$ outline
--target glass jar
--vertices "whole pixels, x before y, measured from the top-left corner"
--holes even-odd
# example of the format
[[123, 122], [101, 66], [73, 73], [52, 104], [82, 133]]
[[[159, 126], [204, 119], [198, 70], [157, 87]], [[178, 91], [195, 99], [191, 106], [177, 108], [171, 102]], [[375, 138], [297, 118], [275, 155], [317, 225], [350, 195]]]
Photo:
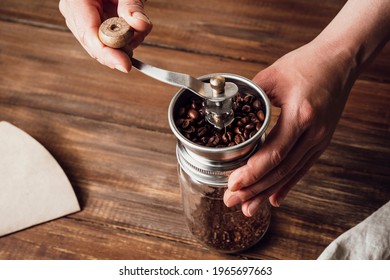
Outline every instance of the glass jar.
[[202, 183], [192, 178], [178, 165], [178, 172], [185, 218], [189, 229], [195, 238], [205, 246], [223, 253], [236, 253], [245, 250], [258, 243], [267, 231], [271, 217], [270, 206], [268, 202], [262, 204], [259, 210], [251, 217], [246, 217], [241, 210], [241, 205], [237, 205], [229, 208], [224, 205], [223, 196], [226, 189], [226, 185], [214, 185]]
[[255, 134], [243, 142], [237, 143], [233, 146], [217, 147], [207, 147], [190, 140], [182, 134], [176, 125], [180, 110], [194, 97], [193, 93], [184, 89], [180, 90], [171, 101], [168, 114], [170, 126], [177, 139], [176, 154], [178, 162], [178, 176], [181, 189], [184, 212], [189, 229], [196, 239], [207, 247], [225, 253], [236, 253], [247, 249], [255, 244], [263, 237], [269, 226], [271, 214], [269, 202], [264, 203], [252, 217], [246, 217], [241, 210], [241, 205], [226, 207], [223, 201], [223, 196], [226, 189], [229, 175], [232, 171], [245, 164], [251, 155], [260, 149], [265, 137], [265, 132], [270, 120], [270, 104], [264, 91], [251, 81], [240, 76], [229, 74], [219, 74], [206, 75], [198, 79], [208, 81], [212, 76], [219, 75], [224, 77], [226, 81], [235, 83], [238, 87], [240, 94], [253, 96], [260, 101], [264, 112], [264, 120]]

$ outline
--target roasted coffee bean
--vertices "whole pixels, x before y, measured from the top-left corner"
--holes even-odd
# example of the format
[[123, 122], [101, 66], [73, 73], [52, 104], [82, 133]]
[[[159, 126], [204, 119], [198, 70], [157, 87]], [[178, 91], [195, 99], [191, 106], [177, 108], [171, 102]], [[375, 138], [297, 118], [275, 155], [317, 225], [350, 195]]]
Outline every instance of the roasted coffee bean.
[[249, 94], [248, 94], [243, 98], [245, 99], [243, 99], [246, 104], [251, 105], [252, 103], [255, 99], [255, 97], [253, 95]]
[[183, 129], [183, 131], [190, 134], [195, 132], [196, 130], [194, 126], [189, 126], [185, 129]]
[[249, 139], [250, 131], [249, 130], [245, 130], [243, 134], [243, 135], [246, 141], [247, 140]]
[[245, 124], [246, 124], [250, 122], [250, 119], [247, 115], [246, 117], [244, 117], [240, 120]]
[[237, 126], [239, 127], [243, 127], [245, 124], [240, 120], [238, 121], [237, 122]]
[[220, 140], [219, 136], [217, 135], [213, 136], [212, 135], [209, 139], [208, 144], [210, 144], [214, 146], [218, 145]]
[[215, 139], [213, 143], [215, 143], [215, 145], [219, 144], [221, 140], [221, 136], [217, 134], [218, 135], [213, 136], [215, 137]]
[[199, 116], [199, 115], [198, 111], [192, 108], [190, 110], [189, 108], [188, 114], [187, 112], [189, 118], [193, 119], [191, 120], [196, 120]]
[[252, 105], [255, 110], [258, 110], [262, 108], [262, 105], [260, 101], [259, 100], [255, 100]]
[[262, 123], [258, 122], [257, 124], [256, 122], [256, 129], [257, 131], [260, 130], [261, 126], [262, 128]]
[[200, 110], [199, 108], [199, 114], [203, 117], [206, 115], [205, 108], [201, 108]]
[[247, 113], [251, 112], [252, 109], [250, 105], [244, 105], [241, 110], [246, 113]]
[[204, 122], [206, 122], [204, 118], [201, 118], [197, 123], [198, 126], [201, 127], [206, 123]]
[[190, 140], [191, 138], [191, 134], [184, 132], [183, 135], [184, 137]]
[[190, 121], [188, 119], [184, 119], [184, 121], [182, 123], [181, 127], [184, 129], [188, 128], [189, 125], [190, 127]]
[[209, 137], [203, 137], [200, 139], [203, 144], [204, 144], [208, 143], [209, 139]]
[[252, 130], [256, 127], [255, 126], [253, 123], [251, 123], [245, 126], [245, 130], [251, 131]]
[[178, 116], [180, 117], [184, 116], [184, 115], [186, 112], [186, 108], [184, 107], [180, 107], [177, 112]]
[[233, 131], [234, 131], [234, 133], [238, 134], [242, 134], [242, 129], [241, 128], [237, 126], [238, 127], [235, 127]]
[[207, 132], [207, 128], [205, 127], [201, 127], [199, 128], [198, 128], [197, 132], [197, 136], [200, 137], [204, 136]]
[[235, 145], [235, 142], [231, 142], [226, 146], [230, 147]]
[[233, 141], [233, 134], [231, 132], [227, 132], [222, 135], [222, 139], [224, 143], [228, 143]]
[[180, 118], [176, 120], [176, 125], [177, 127], [181, 127], [183, 123], [185, 120], [186, 119]]
[[259, 120], [263, 122], [265, 118], [264, 112], [261, 110], [257, 112], [257, 116]]
[[200, 102], [194, 99], [193, 98], [191, 106], [192, 108], [197, 110], [201, 108], [202, 106]]
[[245, 140], [243, 136], [239, 134], [237, 134], [234, 138], [235, 145], [236, 143], [237, 145], [244, 142]]

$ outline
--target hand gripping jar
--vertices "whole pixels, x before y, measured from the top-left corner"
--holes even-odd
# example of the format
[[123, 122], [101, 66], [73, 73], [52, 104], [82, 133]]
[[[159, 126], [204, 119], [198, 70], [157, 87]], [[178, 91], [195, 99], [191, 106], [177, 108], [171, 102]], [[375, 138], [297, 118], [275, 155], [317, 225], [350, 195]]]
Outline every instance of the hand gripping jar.
[[251, 217], [244, 216], [239, 205], [228, 208], [223, 201], [223, 196], [227, 186], [228, 176], [232, 171], [245, 164], [250, 156], [260, 148], [264, 140], [265, 132], [270, 120], [270, 104], [264, 91], [251, 81], [238, 75], [220, 73], [206, 75], [198, 78], [206, 83], [215, 75], [223, 76], [227, 82], [233, 82], [239, 87], [239, 96], [251, 95], [261, 102], [262, 109], [264, 116], [262, 124], [249, 139], [230, 147], [208, 147], [195, 142], [179, 129], [177, 123], [179, 111], [196, 95], [190, 91], [183, 89], [177, 92], [170, 104], [168, 114], [170, 126], [177, 139], [176, 151], [178, 163], [178, 176], [181, 189], [182, 201], [187, 224], [194, 237], [201, 243], [211, 249], [224, 253], [235, 253], [245, 250], [254, 245], [263, 237], [269, 226], [271, 213], [268, 201], [262, 204], [261, 208]]

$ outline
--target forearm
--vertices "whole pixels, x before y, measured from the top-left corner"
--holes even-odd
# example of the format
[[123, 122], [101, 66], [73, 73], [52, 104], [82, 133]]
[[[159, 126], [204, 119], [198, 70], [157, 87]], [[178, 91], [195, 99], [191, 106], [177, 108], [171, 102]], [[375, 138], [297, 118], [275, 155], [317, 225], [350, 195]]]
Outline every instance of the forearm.
[[390, 1], [386, 0], [349, 0], [338, 14], [313, 42], [319, 49], [318, 51], [330, 59], [334, 57], [341, 63], [345, 62], [347, 69], [343, 69], [356, 75], [363, 69], [366, 64], [370, 62], [386, 43], [389, 39], [390, 35]]

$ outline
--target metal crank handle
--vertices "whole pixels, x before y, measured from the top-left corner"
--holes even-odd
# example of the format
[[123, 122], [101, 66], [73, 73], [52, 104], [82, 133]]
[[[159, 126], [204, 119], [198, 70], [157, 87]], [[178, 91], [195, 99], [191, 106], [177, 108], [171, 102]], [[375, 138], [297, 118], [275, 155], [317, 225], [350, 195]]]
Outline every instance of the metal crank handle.
[[[130, 57], [134, 68], [147, 75], [162, 82], [176, 86], [185, 88], [193, 92], [203, 98], [216, 102], [223, 101], [236, 95], [238, 91], [238, 87], [234, 83], [226, 82], [220, 78], [212, 80], [211, 83], [205, 83], [187, 74], [173, 72], [158, 68], [140, 61], [132, 57]], [[99, 37], [102, 43], [113, 48], [125, 48], [129, 43], [133, 37], [134, 31], [123, 18], [114, 17], [108, 19], [102, 23], [99, 29]], [[127, 54], [130, 51], [125, 50]]]

